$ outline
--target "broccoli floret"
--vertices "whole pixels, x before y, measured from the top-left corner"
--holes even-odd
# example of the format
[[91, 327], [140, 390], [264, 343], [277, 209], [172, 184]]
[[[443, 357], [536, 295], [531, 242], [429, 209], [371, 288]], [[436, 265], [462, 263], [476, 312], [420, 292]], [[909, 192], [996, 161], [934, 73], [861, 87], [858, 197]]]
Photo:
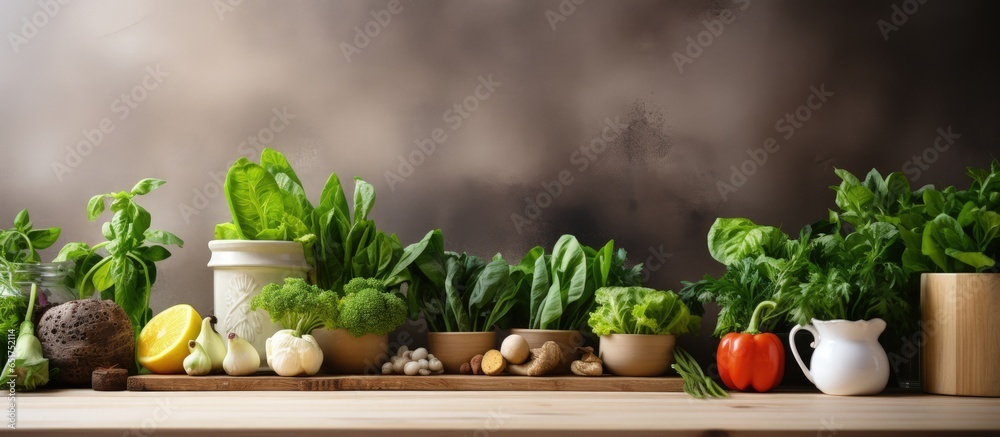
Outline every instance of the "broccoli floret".
[[265, 286], [261, 292], [251, 300], [251, 310], [262, 309], [268, 312], [273, 322], [281, 323], [286, 329], [293, 329], [297, 336], [308, 334], [314, 329], [326, 327], [331, 329], [337, 326], [339, 298], [335, 292], [322, 290], [315, 286], [307, 284], [305, 280], [297, 278], [286, 278], [283, 284], [272, 283]]
[[[387, 293], [376, 288], [357, 289], [343, 298], [340, 305], [340, 326], [347, 330], [351, 335], [357, 338], [368, 334], [381, 335], [387, 334], [405, 322], [407, 314], [406, 304], [401, 298], [391, 293]], [[356, 280], [352, 280], [350, 284], [354, 284]]]
[[366, 289], [374, 289], [381, 292], [386, 291], [383, 281], [375, 278], [353, 278], [343, 287], [345, 297]]

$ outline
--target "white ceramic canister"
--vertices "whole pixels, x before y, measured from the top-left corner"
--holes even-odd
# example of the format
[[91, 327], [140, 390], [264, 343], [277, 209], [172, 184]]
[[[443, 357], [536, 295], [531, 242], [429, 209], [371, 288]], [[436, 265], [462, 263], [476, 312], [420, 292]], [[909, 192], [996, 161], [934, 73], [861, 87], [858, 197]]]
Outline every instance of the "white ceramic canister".
[[231, 331], [256, 347], [261, 359], [261, 370], [269, 370], [266, 363], [265, 340], [283, 327], [279, 324], [272, 322], [266, 311], [259, 309], [255, 311], [250, 311], [250, 300], [260, 292], [264, 286], [270, 283], [281, 283], [286, 278], [305, 278], [311, 268], [305, 259], [302, 243], [279, 241], [215, 240], [208, 242], [212, 256], [208, 264], [214, 271], [214, 311], [218, 321], [216, 329], [225, 339]]

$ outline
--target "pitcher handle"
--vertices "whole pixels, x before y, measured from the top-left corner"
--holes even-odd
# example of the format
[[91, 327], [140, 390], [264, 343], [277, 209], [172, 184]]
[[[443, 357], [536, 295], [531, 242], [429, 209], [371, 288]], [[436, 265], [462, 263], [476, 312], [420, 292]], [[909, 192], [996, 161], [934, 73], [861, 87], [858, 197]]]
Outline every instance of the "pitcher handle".
[[817, 331], [813, 325], [797, 325], [790, 330], [789, 337], [789, 345], [791, 348], [794, 358], [809, 381], [814, 384], [816, 384], [809, 370], [803, 362], [796, 348], [795, 339], [795, 334], [800, 330], [805, 330], [810, 332], [814, 336], [814, 340], [809, 346], [815, 349], [820, 337]]

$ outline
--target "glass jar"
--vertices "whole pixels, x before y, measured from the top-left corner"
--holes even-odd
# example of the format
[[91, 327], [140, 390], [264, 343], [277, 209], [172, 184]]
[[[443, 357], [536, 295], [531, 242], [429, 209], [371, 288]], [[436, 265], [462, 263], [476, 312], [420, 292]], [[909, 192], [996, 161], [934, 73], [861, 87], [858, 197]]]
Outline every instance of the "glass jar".
[[[72, 268], [72, 262], [57, 262], [55, 263], [19, 263], [11, 264], [13, 272], [8, 271], [7, 265], [0, 265], [0, 275], [4, 276], [0, 286], [0, 295], [6, 295], [18, 293], [28, 297], [32, 283], [37, 284], [40, 303], [64, 303], [75, 299], [74, 292], [66, 285], [66, 279]], [[9, 283], [16, 287], [12, 290]]]

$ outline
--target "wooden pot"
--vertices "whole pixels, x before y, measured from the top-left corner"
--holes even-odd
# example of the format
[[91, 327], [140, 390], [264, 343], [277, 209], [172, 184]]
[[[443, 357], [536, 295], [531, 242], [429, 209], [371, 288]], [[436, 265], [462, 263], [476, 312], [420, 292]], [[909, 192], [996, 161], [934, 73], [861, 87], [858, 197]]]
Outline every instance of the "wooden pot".
[[324, 373], [335, 374], [354, 374], [377, 375], [381, 374], [381, 364], [387, 360], [389, 354], [388, 347], [388, 334], [379, 336], [371, 334], [356, 338], [344, 329], [329, 330], [325, 329], [315, 329], [312, 334], [323, 351], [323, 362], [321, 368]]
[[614, 375], [623, 376], [646, 377], [663, 375], [674, 361], [673, 354], [675, 343], [675, 335], [669, 335], [613, 334], [600, 337], [599, 353], [604, 365], [605, 370]]
[[921, 334], [923, 338], [922, 353], [922, 388], [929, 393], [969, 396], [1000, 396], [1000, 274], [994, 273], [926, 273], [921, 275]]
[[429, 352], [443, 364], [446, 373], [460, 373], [460, 369], [463, 363], [469, 363], [473, 357], [496, 348], [496, 332], [489, 332], [431, 332], [427, 334], [429, 348]]

